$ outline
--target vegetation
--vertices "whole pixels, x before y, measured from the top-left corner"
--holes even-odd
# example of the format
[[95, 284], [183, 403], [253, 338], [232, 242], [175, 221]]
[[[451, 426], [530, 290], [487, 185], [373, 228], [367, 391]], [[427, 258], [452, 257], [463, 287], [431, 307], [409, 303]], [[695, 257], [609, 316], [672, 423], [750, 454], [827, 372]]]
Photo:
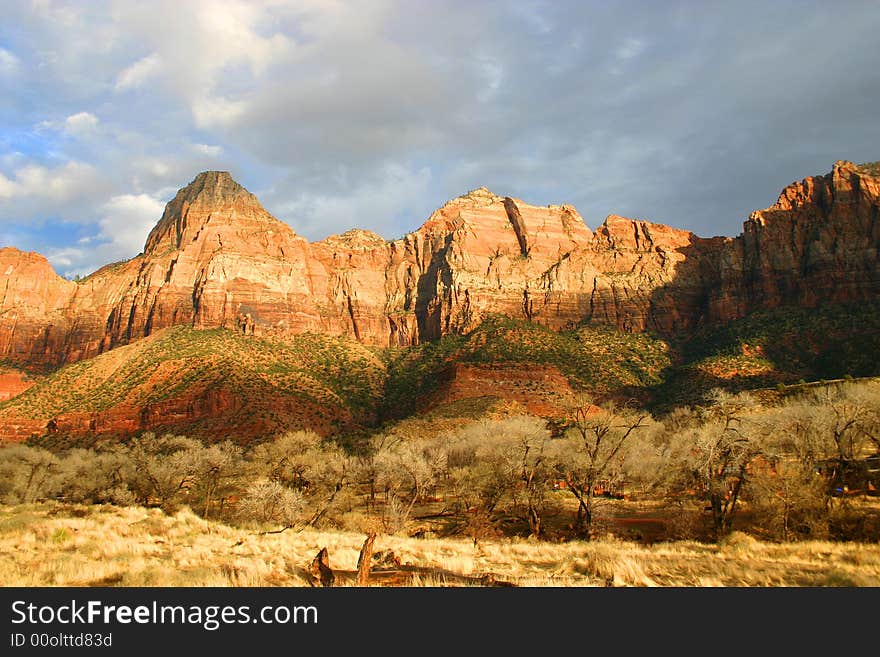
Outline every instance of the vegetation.
[[634, 334], [599, 325], [585, 325], [557, 332], [540, 324], [493, 315], [466, 336], [448, 335], [439, 340], [409, 349], [389, 350], [387, 355], [388, 375], [384, 398], [383, 417], [392, 418], [406, 417], [417, 409], [419, 400], [435, 389], [440, 381], [440, 373], [453, 363], [480, 365], [515, 364], [553, 366], [566, 376], [576, 389], [588, 389], [600, 394], [611, 394], [635, 388], [646, 388], [662, 383], [661, 375], [671, 364], [669, 348], [665, 342], [648, 334]]
[[[312, 527], [391, 533], [416, 531], [481, 538], [502, 535], [557, 539], [596, 538], [619, 524], [620, 515], [653, 508], [664, 526], [653, 538], [684, 537], [718, 541], [735, 530], [747, 529], [773, 540], [815, 539], [874, 540], [880, 539], [880, 518], [873, 502], [880, 480], [880, 383], [846, 382], [787, 398], [777, 406], [758, 405], [751, 396], [716, 391], [707, 405], [679, 409], [657, 422], [646, 413], [608, 403], [598, 407], [582, 395], [572, 400], [564, 416], [552, 421], [526, 415], [471, 421], [440, 432], [420, 431], [417, 423], [387, 429], [343, 446], [308, 431], [297, 431], [245, 448], [231, 441], [209, 444], [183, 436], [145, 434], [127, 441], [98, 444], [94, 449], [70, 448], [47, 449], [19, 444], [0, 449], [0, 502], [22, 505], [48, 499], [72, 503], [135, 504], [158, 507], [170, 513], [185, 504], [204, 517], [274, 531]], [[681, 518], [693, 520], [686, 529]]]
[[[839, 306], [761, 312], [678, 343], [588, 325], [556, 331], [528, 322], [492, 317], [470, 333], [407, 349], [374, 349], [343, 338], [309, 335], [270, 339], [228, 331], [175, 328], [41, 377], [33, 387], [0, 405], [0, 416], [44, 418], [71, 413], [90, 413], [226, 394], [236, 401], [222, 418], [193, 419], [186, 436], [163, 430], [100, 440], [69, 440], [60, 432], [0, 449], [0, 541], [19, 541], [54, 556], [26, 577], [16, 554], [0, 558], [0, 570], [9, 582], [301, 584], [306, 580], [296, 565], [325, 545], [346, 564], [366, 534], [436, 571], [430, 580], [409, 579], [408, 584], [437, 584], [490, 574], [520, 584], [741, 584], [876, 585], [875, 545], [880, 538], [880, 381], [876, 381], [880, 308], [865, 303], [857, 309]], [[571, 384], [542, 418], [516, 402], [487, 393], [423, 410], [446, 369], [457, 363], [475, 366], [553, 367]], [[170, 559], [163, 536], [190, 537], [208, 532], [225, 540], [201, 539], [178, 575], [160, 574], [159, 559]], [[84, 536], [116, 531], [124, 521], [139, 523], [131, 535], [150, 544], [136, 547], [121, 535], [114, 548]], [[814, 554], [838, 554], [855, 565], [823, 571]], [[765, 564], [758, 573], [729, 561], [758, 555]], [[255, 564], [271, 547], [289, 552]], [[861, 541], [863, 546], [834, 547], [826, 541]], [[73, 559], [70, 568], [60, 566], [62, 552]], [[318, 425], [323, 433], [295, 428]]]
[[[602, 401], [632, 402], [661, 416], [680, 406], [707, 403], [706, 392], [718, 388], [732, 392], [775, 389], [777, 397], [793, 394], [814, 381], [880, 375], [880, 305], [865, 303], [857, 307], [827, 306], [806, 310], [788, 308], [758, 313], [724, 326], [703, 330], [686, 341], [669, 342], [646, 333], [632, 334], [604, 326], [582, 325], [559, 331], [526, 321], [492, 316], [466, 335], [451, 335], [416, 347], [378, 349], [344, 338], [310, 334], [272, 338], [247, 335], [224, 329], [200, 330], [179, 326], [40, 377], [33, 387], [0, 405], [0, 420], [23, 417], [44, 423], [66, 414], [79, 414], [87, 425], [89, 414], [110, 412], [118, 408], [143, 409], [169, 402], [185, 406], [211, 393], [229, 405], [219, 417], [195, 413], [181, 425], [153, 425], [158, 432], [171, 431], [207, 438], [235, 431], [242, 441], [264, 439], [294, 428], [311, 427], [323, 434], [366, 433], [385, 423], [392, 423], [419, 414], [444, 380], [448, 369], [458, 364], [480, 367], [553, 367], [568, 379], [571, 388]], [[439, 412], [470, 418], [481, 417], [494, 402], [487, 399], [461, 400]], [[550, 394], [533, 381], [523, 384], [535, 396]], [[55, 443], [65, 438], [58, 434], [41, 438]]]
[[871, 162], [857, 165], [859, 169], [871, 175], [876, 176], [880, 176], [880, 161], [875, 162]]
[[880, 351], [880, 303], [862, 303], [857, 306], [826, 305], [811, 309], [789, 307], [757, 312], [723, 326], [704, 330], [686, 340], [671, 345], [678, 364], [664, 373], [663, 382], [653, 389], [655, 411], [665, 411], [680, 405], [705, 402], [707, 392], [719, 387], [734, 392], [774, 387], [779, 384], [793, 385], [799, 382], [875, 376], [880, 375], [880, 361], [875, 357]]
[[201, 397], [206, 391], [225, 392], [241, 401], [238, 418], [223, 418], [230, 429], [247, 425], [265, 425], [267, 436], [284, 426], [284, 420], [270, 400], [283, 398], [309, 403], [314, 412], [328, 418], [353, 416], [363, 422], [374, 413], [384, 385], [384, 366], [372, 352], [353, 340], [310, 334], [293, 336], [284, 341], [260, 338], [222, 329], [200, 330], [180, 326], [165, 330], [129, 345], [119, 347], [95, 358], [72, 364], [44, 377], [36, 386], [0, 405], [0, 415], [48, 419], [67, 413], [88, 413], [108, 410], [121, 405], [140, 408], [183, 397]]
[[[328, 529], [263, 535], [199, 517], [185, 508], [169, 516], [154, 508], [42, 503], [0, 507], [0, 581], [9, 586], [308, 586], [304, 568], [322, 546], [328, 548], [333, 569], [354, 571], [364, 537], [361, 533]], [[410, 586], [460, 586], [460, 575], [478, 577], [489, 573], [520, 586], [880, 586], [880, 546], [818, 541], [776, 544], [734, 534], [715, 546], [683, 541], [648, 546], [611, 539], [557, 544], [509, 539], [485, 539], [476, 546], [467, 538], [416, 538], [388, 535], [378, 536], [375, 549], [395, 554], [403, 563], [425, 569], [430, 575], [409, 574], [398, 583]], [[353, 585], [353, 580], [337, 580], [338, 585]]]

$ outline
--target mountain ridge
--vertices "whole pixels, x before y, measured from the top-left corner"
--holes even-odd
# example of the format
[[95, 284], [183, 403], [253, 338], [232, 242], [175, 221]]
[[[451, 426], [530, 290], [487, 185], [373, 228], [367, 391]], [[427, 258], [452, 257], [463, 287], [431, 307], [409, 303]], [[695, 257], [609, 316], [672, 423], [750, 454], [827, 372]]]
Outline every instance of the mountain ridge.
[[536, 206], [480, 188], [444, 203], [416, 230], [390, 241], [362, 228], [311, 243], [263, 208], [258, 199], [224, 172], [201, 172], [171, 200], [146, 241], [144, 252], [127, 261], [105, 266], [76, 284], [59, 277], [44, 258], [8, 247], [0, 250], [0, 358], [21, 366], [52, 368], [87, 358], [177, 324], [201, 328], [224, 327], [251, 333], [272, 334], [314, 332], [348, 337], [381, 347], [411, 345], [475, 328], [489, 313], [521, 318], [557, 329], [583, 321], [608, 324], [625, 331], [653, 331], [670, 336], [744, 316], [757, 309], [876, 298], [880, 286], [876, 256], [880, 242], [880, 179], [869, 166], [839, 160], [828, 175], [809, 177], [785, 187], [774, 206], [751, 213], [739, 237], [703, 237], [661, 224], [611, 215], [592, 230], [571, 205]]

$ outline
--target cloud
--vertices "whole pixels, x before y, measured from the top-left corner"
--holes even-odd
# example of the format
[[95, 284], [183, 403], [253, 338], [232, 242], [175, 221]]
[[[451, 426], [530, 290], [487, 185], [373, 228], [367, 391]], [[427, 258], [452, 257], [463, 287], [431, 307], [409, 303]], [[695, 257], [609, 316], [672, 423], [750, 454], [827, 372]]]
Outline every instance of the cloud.
[[9, 199], [14, 196], [16, 189], [16, 183], [6, 177], [0, 172], [0, 199]]
[[68, 202], [92, 187], [100, 177], [99, 172], [91, 165], [80, 162], [68, 162], [55, 168], [49, 168], [35, 164], [25, 165], [14, 172], [12, 181], [4, 176], [0, 179], [0, 193], [7, 199], [19, 199], [23, 201], [44, 199], [56, 203]]
[[52, 217], [79, 223], [70, 245], [46, 244], [80, 250], [70, 267], [99, 266], [99, 258], [132, 256], [141, 248], [137, 230], [114, 242], [111, 233], [123, 225], [106, 221], [112, 198], [166, 199], [203, 169], [228, 169], [275, 213], [313, 240], [358, 225], [392, 238], [413, 229], [446, 200], [480, 185], [538, 204], [572, 202], [592, 226], [612, 212], [673, 224], [705, 235], [736, 234], [750, 211], [773, 202], [782, 186], [807, 175], [826, 173], [836, 159], [877, 160], [880, 131], [875, 110], [880, 104], [880, 13], [866, 3], [801, 6], [800, 2], [718, 4], [619, 2], [496, 3], [314, 0], [203, 0], [136, 3], [105, 0], [87, 3], [60, 0], [52, 3], [10, 3], [0, 27], [0, 74], [26, 71], [0, 100], [0, 226], [45, 226]]
[[11, 52], [1, 47], [0, 48], [0, 75], [9, 75], [18, 72], [20, 65], [20, 61], [18, 57]]
[[139, 60], [122, 70], [117, 79], [114, 87], [118, 92], [140, 87], [160, 73], [162, 65], [161, 59], [158, 54], [154, 53]]
[[198, 143], [192, 145], [193, 150], [198, 153], [204, 155], [214, 158], [219, 157], [223, 152], [222, 147], [216, 145], [198, 144]]
[[100, 122], [98, 118], [93, 114], [85, 111], [81, 111], [71, 115], [60, 121], [54, 120], [44, 120], [39, 122], [34, 128], [37, 133], [42, 134], [50, 132], [55, 132], [75, 137], [81, 137], [86, 136], [94, 132]]
[[164, 209], [165, 203], [146, 194], [126, 194], [112, 197], [104, 206], [104, 213], [99, 222], [100, 230], [98, 237], [109, 241], [118, 252], [118, 257], [125, 257], [133, 251], [137, 253], [143, 246], [150, 231], [160, 219]]
[[191, 108], [197, 126], [206, 129], [233, 126], [236, 122], [245, 112], [247, 108], [247, 102], [240, 100], [231, 100], [227, 98], [211, 97], [196, 97], [192, 102]]
[[99, 122], [98, 118], [94, 115], [88, 112], [80, 112], [67, 117], [64, 122], [64, 131], [69, 134], [74, 136], [86, 134], [94, 130]]
[[[420, 212], [432, 178], [431, 172], [427, 167], [414, 171], [397, 163], [387, 163], [370, 179], [349, 190], [344, 197], [326, 193], [299, 192], [292, 200], [275, 202], [279, 197], [278, 192], [270, 190], [260, 196], [277, 216], [287, 221], [296, 231], [313, 240], [324, 238], [331, 232], [340, 233], [352, 228], [366, 228], [387, 237], [397, 237], [406, 232], [413, 222], [427, 217]], [[362, 220], [365, 216], [376, 217], [377, 221], [367, 224]]]
[[46, 256], [55, 269], [62, 275], [68, 277], [87, 275], [96, 269], [95, 263], [103, 264], [128, 259], [142, 250], [149, 232], [161, 216], [165, 203], [145, 194], [124, 194], [112, 197], [102, 206], [96, 233], [77, 240], [76, 246], [57, 247], [47, 251]]
[[620, 60], [629, 60], [635, 58], [643, 52], [645, 48], [644, 42], [641, 39], [629, 37], [615, 50], [616, 57]]

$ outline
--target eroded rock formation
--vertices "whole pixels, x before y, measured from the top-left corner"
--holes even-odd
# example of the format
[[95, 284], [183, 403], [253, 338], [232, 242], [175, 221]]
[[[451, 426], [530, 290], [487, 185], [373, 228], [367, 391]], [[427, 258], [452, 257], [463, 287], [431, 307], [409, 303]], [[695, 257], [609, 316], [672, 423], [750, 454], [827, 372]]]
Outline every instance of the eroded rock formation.
[[142, 254], [126, 262], [109, 265], [77, 283], [59, 278], [41, 255], [0, 248], [0, 358], [17, 364], [50, 368], [86, 358], [176, 324], [230, 328], [253, 334], [310, 331], [349, 336], [374, 345], [406, 345], [468, 330], [492, 313], [524, 318], [556, 328], [585, 320], [611, 324], [624, 330], [680, 333], [709, 322], [730, 320], [758, 309], [789, 303], [807, 305], [875, 298], [880, 290], [880, 178], [847, 162], [838, 162], [829, 174], [789, 185], [775, 206], [752, 214], [739, 238], [702, 238], [667, 226], [611, 215], [592, 232], [571, 205], [539, 207], [480, 188], [444, 204], [417, 230], [391, 243], [368, 231], [354, 230], [311, 244], [269, 213], [225, 172], [204, 172], [178, 192], [149, 236]]

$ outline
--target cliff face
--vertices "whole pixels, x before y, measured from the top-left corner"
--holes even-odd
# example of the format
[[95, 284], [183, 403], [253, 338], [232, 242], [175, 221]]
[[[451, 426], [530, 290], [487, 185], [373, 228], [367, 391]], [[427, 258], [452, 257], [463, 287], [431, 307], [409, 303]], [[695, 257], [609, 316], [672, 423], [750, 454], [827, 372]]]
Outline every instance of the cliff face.
[[67, 351], [67, 344], [76, 328], [76, 319], [71, 309], [76, 291], [76, 285], [57, 276], [48, 261], [39, 254], [22, 252], [10, 247], [0, 248], [0, 359], [29, 364], [59, 364], [59, 355]]
[[42, 256], [0, 248], [0, 358], [23, 365], [51, 367], [87, 358], [173, 325], [184, 324], [198, 328], [227, 327], [247, 333], [317, 332], [354, 337], [361, 342], [383, 346], [413, 344], [475, 327], [489, 312], [519, 317], [557, 328], [586, 319], [627, 330], [681, 333], [708, 322], [726, 321], [759, 309], [791, 303], [811, 306], [820, 301], [854, 301], [876, 297], [880, 291], [880, 178], [847, 162], [838, 162], [830, 175], [806, 179], [785, 189], [774, 207], [751, 214], [740, 237], [701, 239], [689, 232], [612, 215], [592, 232], [571, 205], [537, 207], [478, 188], [436, 210], [421, 228], [391, 243], [368, 231], [355, 230], [311, 244], [268, 213], [254, 197], [224, 172], [204, 172], [176, 195], [147, 239], [144, 253], [126, 262], [107, 266], [77, 284], [58, 277]]
[[878, 258], [880, 246], [880, 177], [845, 161], [838, 161], [829, 175], [808, 178], [785, 187], [774, 207], [752, 213], [744, 225], [744, 233], [718, 254], [718, 285], [710, 290], [709, 320], [723, 321], [744, 316], [753, 310], [788, 305], [813, 306], [821, 301], [849, 302], [877, 298], [880, 293], [880, 268]]

